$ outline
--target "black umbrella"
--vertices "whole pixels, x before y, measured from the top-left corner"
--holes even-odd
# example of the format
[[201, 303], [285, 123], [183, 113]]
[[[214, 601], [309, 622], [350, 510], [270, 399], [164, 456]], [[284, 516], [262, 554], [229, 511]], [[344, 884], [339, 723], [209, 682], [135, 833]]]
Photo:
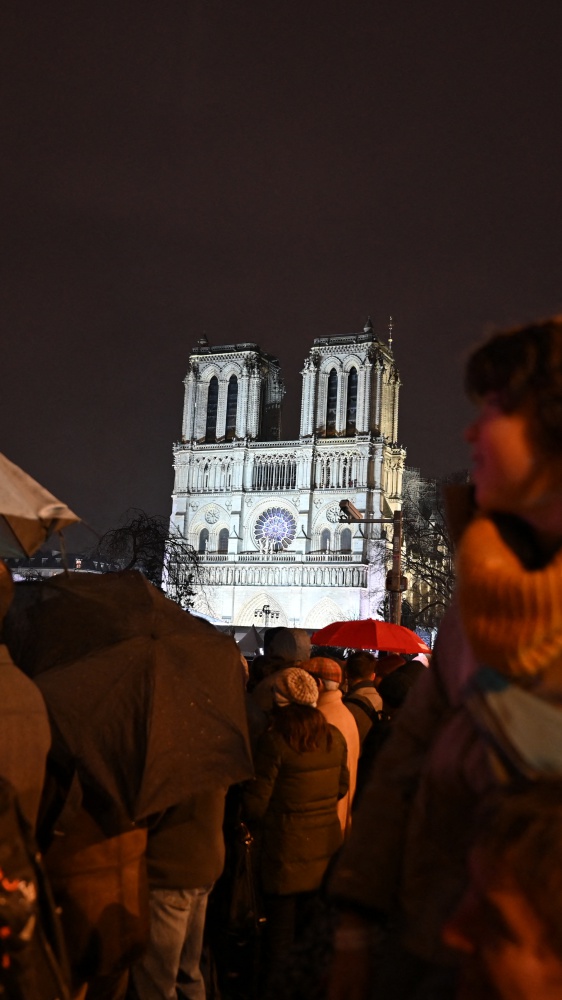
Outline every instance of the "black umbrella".
[[[84, 793], [107, 815], [121, 823], [136, 822], [179, 802], [193, 793], [217, 785], [224, 787], [252, 776], [252, 768], [245, 709], [243, 671], [235, 642], [208, 624], [186, 613], [135, 571], [104, 575], [80, 574], [52, 579], [39, 586], [40, 599], [27, 607], [15, 621], [17, 639], [13, 652], [22, 668], [33, 677], [43, 694], [53, 726], [54, 758], [63, 768], [75, 770]], [[22, 614], [26, 620], [22, 641]]]

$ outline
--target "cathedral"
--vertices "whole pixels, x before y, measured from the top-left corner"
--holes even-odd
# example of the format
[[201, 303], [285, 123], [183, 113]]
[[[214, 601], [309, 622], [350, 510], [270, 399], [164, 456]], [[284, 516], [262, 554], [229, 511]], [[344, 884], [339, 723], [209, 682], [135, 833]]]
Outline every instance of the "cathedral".
[[242, 626], [283, 625], [316, 629], [336, 620], [377, 617], [384, 596], [388, 546], [386, 523], [341, 523], [339, 501], [348, 498], [366, 519], [388, 519], [400, 504], [405, 453], [398, 443], [399, 378], [392, 350], [392, 323], [387, 341], [378, 338], [369, 319], [361, 333], [315, 338], [303, 365], [299, 439], [281, 440], [281, 406], [285, 390], [278, 360], [252, 343], [210, 346], [205, 338], [199, 340], [189, 359], [185, 385], [182, 438], [174, 447], [173, 524], [199, 554], [201, 575], [194, 607], [217, 621]]

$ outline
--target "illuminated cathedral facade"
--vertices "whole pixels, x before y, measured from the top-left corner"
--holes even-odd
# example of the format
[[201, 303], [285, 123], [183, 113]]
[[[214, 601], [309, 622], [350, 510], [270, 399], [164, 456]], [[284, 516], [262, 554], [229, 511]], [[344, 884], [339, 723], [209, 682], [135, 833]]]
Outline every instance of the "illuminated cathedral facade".
[[335, 620], [376, 616], [384, 596], [387, 548], [385, 523], [347, 524], [340, 522], [339, 500], [347, 498], [369, 519], [389, 518], [400, 504], [405, 453], [398, 443], [399, 375], [392, 352], [392, 336], [384, 342], [376, 334], [369, 319], [361, 333], [315, 338], [303, 366], [299, 437], [295, 440], [280, 440], [281, 406], [285, 391], [278, 360], [252, 343], [211, 346], [202, 338], [191, 352], [186, 376], [182, 436], [174, 448], [175, 478], [171, 521], [199, 554], [201, 575], [194, 607], [221, 622], [242, 626], [279, 625], [319, 628]]

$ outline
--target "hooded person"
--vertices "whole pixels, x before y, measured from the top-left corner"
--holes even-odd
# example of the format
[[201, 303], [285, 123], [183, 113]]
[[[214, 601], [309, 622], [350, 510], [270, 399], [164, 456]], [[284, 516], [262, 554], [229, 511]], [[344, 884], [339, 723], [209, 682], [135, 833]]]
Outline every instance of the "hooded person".
[[311, 645], [310, 637], [305, 629], [278, 627], [270, 630], [271, 634], [266, 645], [265, 655], [261, 667], [263, 673], [267, 673], [268, 663], [273, 669], [256, 686], [251, 692], [251, 696], [262, 711], [270, 712], [274, 703], [272, 690], [278, 673], [297, 661], [306, 660], [310, 657]]
[[244, 796], [244, 808], [247, 819], [261, 832], [259, 867], [267, 918], [264, 963], [264, 974], [270, 984], [288, 956], [297, 934], [298, 927], [319, 888], [330, 860], [343, 839], [336, 804], [347, 792], [349, 781], [346, 744], [339, 730], [328, 723], [317, 707], [318, 687], [311, 675], [303, 669], [294, 667], [278, 672], [273, 689], [275, 704], [272, 714], [272, 727], [259, 741], [255, 756], [256, 778], [248, 783]]

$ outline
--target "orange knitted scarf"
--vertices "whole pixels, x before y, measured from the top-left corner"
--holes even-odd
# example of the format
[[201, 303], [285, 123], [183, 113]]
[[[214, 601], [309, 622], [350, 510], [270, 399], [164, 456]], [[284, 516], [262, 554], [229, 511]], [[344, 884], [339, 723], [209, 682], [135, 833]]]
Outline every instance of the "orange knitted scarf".
[[476, 657], [484, 663], [514, 677], [531, 677], [541, 672], [562, 656], [562, 548], [544, 569], [529, 571], [502, 538], [495, 524], [489, 518], [477, 517], [467, 528], [460, 541], [457, 552], [458, 596], [461, 615], [468, 638]]

